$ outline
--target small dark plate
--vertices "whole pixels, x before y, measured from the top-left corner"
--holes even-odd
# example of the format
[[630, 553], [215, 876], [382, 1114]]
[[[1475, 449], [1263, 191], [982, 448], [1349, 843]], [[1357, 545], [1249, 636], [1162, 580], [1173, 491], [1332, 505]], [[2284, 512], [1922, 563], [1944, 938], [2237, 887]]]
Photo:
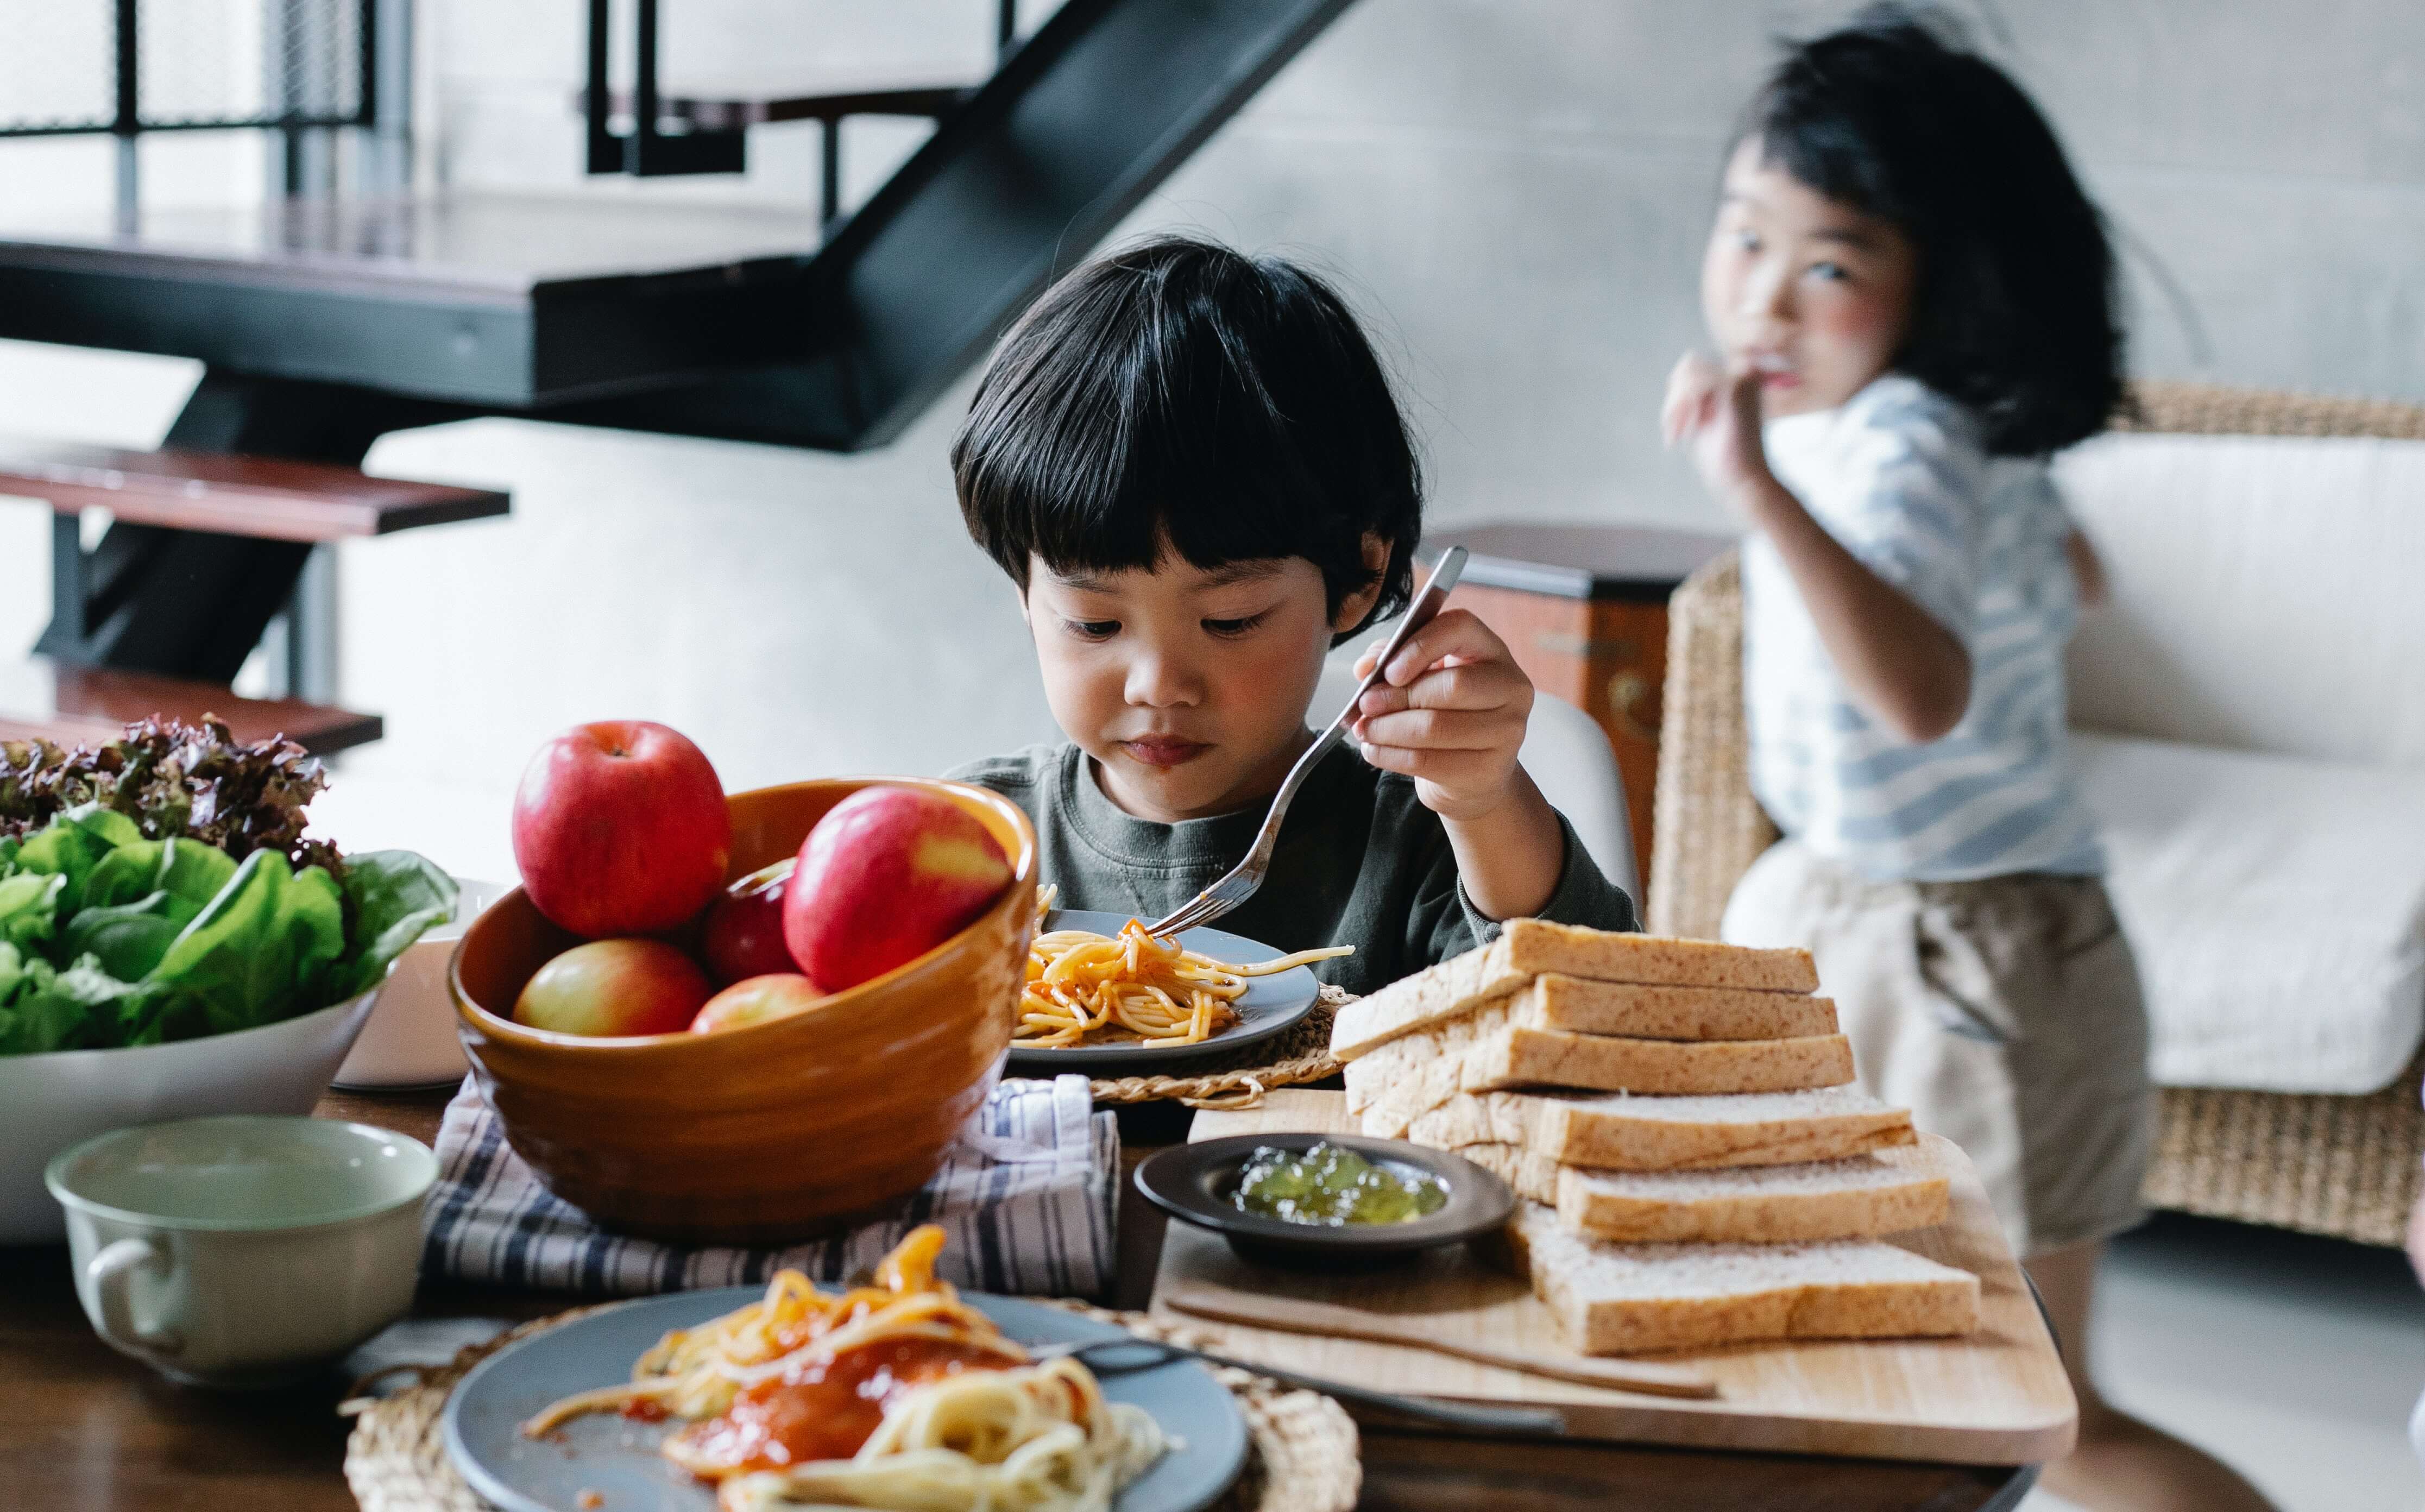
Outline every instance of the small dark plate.
[[[1513, 1212], [1515, 1196], [1502, 1179], [1457, 1155], [1405, 1142], [1345, 1134], [1277, 1133], [1225, 1137], [1164, 1149], [1140, 1164], [1133, 1178], [1139, 1193], [1174, 1218], [1221, 1233], [1241, 1257], [1257, 1263], [1337, 1269], [1391, 1262], [1427, 1249], [1471, 1240], [1500, 1229]], [[1242, 1212], [1231, 1203], [1244, 1166], [1260, 1148], [1301, 1151], [1325, 1142], [1354, 1150], [1377, 1166], [1395, 1167], [1399, 1175], [1428, 1174], [1445, 1182], [1450, 1196], [1442, 1209], [1420, 1218], [1397, 1224], [1328, 1226], [1294, 1223]]]

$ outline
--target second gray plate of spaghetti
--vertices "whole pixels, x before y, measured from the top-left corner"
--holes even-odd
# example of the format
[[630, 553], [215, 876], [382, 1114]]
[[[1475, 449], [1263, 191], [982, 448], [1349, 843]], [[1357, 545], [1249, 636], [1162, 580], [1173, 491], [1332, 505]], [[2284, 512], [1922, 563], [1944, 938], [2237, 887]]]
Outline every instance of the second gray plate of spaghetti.
[[[535, 1334], [500, 1350], [463, 1377], [445, 1405], [444, 1430], [449, 1456], [474, 1492], [506, 1512], [715, 1512], [715, 1492], [659, 1455], [658, 1446], [679, 1423], [637, 1421], [611, 1412], [576, 1418], [537, 1440], [522, 1436], [519, 1425], [555, 1401], [580, 1391], [630, 1380], [634, 1360], [668, 1330], [689, 1327], [764, 1297], [764, 1287], [734, 1287], [666, 1295], [611, 1307]], [[1177, 1359], [1153, 1369], [1101, 1378], [1105, 1397], [1150, 1411], [1176, 1444], [1116, 1497], [1114, 1512], [1197, 1512], [1221, 1497], [1244, 1465], [1249, 1440], [1244, 1416], [1229, 1391], [1201, 1364]], [[1011, 1338], [1028, 1345], [1131, 1337], [1121, 1328], [1037, 1303], [972, 1293], [962, 1299], [987, 1313]]]

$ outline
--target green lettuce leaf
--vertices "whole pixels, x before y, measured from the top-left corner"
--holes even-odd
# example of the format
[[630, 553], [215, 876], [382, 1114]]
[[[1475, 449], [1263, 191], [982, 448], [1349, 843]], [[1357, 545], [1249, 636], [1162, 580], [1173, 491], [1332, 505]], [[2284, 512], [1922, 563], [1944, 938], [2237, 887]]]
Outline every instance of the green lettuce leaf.
[[12, 946], [0, 945], [0, 1054], [44, 1053], [107, 1043], [108, 1016], [95, 1013], [130, 989], [82, 962], [66, 973], [56, 971], [46, 959], [21, 957]]
[[141, 844], [144, 838], [133, 820], [122, 814], [92, 804], [60, 813], [47, 828], [21, 843], [13, 862], [19, 870], [62, 876], [67, 881], [58, 895], [57, 908], [65, 913], [82, 906], [85, 885], [104, 859], [120, 846]]
[[284, 849], [256, 848], [239, 861], [211, 844], [186, 836], [148, 840], [124, 813], [90, 804], [60, 812], [37, 833], [0, 840], [0, 1055], [96, 1046], [145, 1045], [245, 1029], [313, 1011], [377, 986], [394, 957], [430, 926], [450, 917], [458, 900], [454, 881], [426, 860], [405, 851], [369, 853], [345, 861], [341, 878], [317, 864], [294, 869]]
[[64, 959], [92, 955], [110, 975], [129, 983], [142, 980], [156, 967], [175, 941], [234, 877], [238, 864], [218, 850], [193, 841], [172, 839], [122, 844], [101, 859], [85, 881], [83, 905], [61, 932], [60, 944]]
[[[56, 934], [59, 894], [66, 884], [62, 877], [32, 872], [22, 872], [11, 877], [0, 872], [0, 941], [23, 955], [36, 955]], [[0, 993], [0, 1003], [6, 1003], [6, 993]]]
[[100, 859], [86, 880], [79, 902], [80, 908], [108, 907], [137, 902], [163, 891], [187, 906], [187, 918], [200, 912], [233, 878], [239, 864], [217, 848], [191, 840], [137, 841], [118, 846]]
[[271, 1022], [323, 1005], [313, 993], [345, 952], [343, 904], [336, 883], [317, 865], [294, 874], [281, 853], [261, 850], [247, 856], [228, 884], [179, 935], [146, 978], [146, 984], [178, 988], [198, 1002], [209, 1033], [225, 1033]]
[[137, 902], [84, 909], [74, 915], [62, 933], [61, 945], [68, 957], [93, 957], [104, 971], [123, 982], [141, 981], [156, 967], [200, 909], [184, 906], [167, 892], [155, 892]]
[[379, 985], [391, 962], [430, 927], [449, 921], [458, 903], [458, 888], [453, 878], [427, 860], [408, 850], [361, 853], [346, 859], [343, 888], [351, 914], [354, 949], [341, 966], [329, 1000], [342, 1001]]
[[116, 1042], [132, 1047], [205, 1037], [216, 1032], [209, 1019], [207, 1003], [185, 986], [174, 982], [146, 981], [128, 985], [123, 992], [106, 1003], [107, 1032], [114, 1035]]
[[121, 1026], [128, 1005], [143, 996], [147, 989], [142, 984], [120, 980], [88, 956], [58, 973], [51, 989], [53, 995], [74, 1005], [85, 1015], [84, 1044], [109, 1045], [125, 1041]]

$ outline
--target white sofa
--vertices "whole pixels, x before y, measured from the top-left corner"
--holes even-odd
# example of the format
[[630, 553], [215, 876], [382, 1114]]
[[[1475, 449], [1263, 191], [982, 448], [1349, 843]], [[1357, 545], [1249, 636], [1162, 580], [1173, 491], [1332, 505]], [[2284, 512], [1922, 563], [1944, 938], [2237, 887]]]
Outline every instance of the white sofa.
[[2425, 440], [2140, 434], [2102, 437], [2064, 457], [2056, 471], [2064, 497], [2110, 574], [2110, 602], [2085, 615], [2070, 658], [2076, 751], [2111, 854], [2110, 886], [2138, 954], [2150, 1005], [2153, 1073], [2160, 1086], [2339, 1094], [2371, 1093], [2395, 1082], [2425, 1034]]
[[[2425, 408], [2143, 383], [2134, 422], [2062, 458], [2057, 479], [2110, 576], [2109, 601], [2085, 616], [2070, 657], [2074, 748], [2110, 850], [2110, 880], [2150, 998], [2152, 1071], [2163, 1092], [2159, 1149], [2145, 1194], [2153, 1204], [2396, 1246], [2418, 1187], [2425, 1124], [2418, 1103], [2425, 1016]], [[1740, 581], [1730, 556], [1697, 573], [1675, 598], [1648, 905], [1652, 929], [1712, 937], [1731, 887], [1776, 834], [1750, 795], [1742, 767]]]

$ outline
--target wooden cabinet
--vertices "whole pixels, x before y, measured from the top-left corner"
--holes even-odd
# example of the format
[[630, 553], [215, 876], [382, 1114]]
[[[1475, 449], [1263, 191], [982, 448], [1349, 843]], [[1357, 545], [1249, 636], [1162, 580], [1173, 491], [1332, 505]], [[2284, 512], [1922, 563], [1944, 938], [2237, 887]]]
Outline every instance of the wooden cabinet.
[[1422, 548], [1427, 555], [1461, 543], [1472, 555], [1450, 603], [1471, 610], [1507, 642], [1518, 665], [1540, 689], [1585, 710], [1609, 736], [1623, 780], [1639, 877], [1648, 878], [1655, 780], [1667, 647], [1667, 600], [1687, 574], [1732, 542], [1726, 536], [1630, 525], [1487, 524], [1429, 534]]

